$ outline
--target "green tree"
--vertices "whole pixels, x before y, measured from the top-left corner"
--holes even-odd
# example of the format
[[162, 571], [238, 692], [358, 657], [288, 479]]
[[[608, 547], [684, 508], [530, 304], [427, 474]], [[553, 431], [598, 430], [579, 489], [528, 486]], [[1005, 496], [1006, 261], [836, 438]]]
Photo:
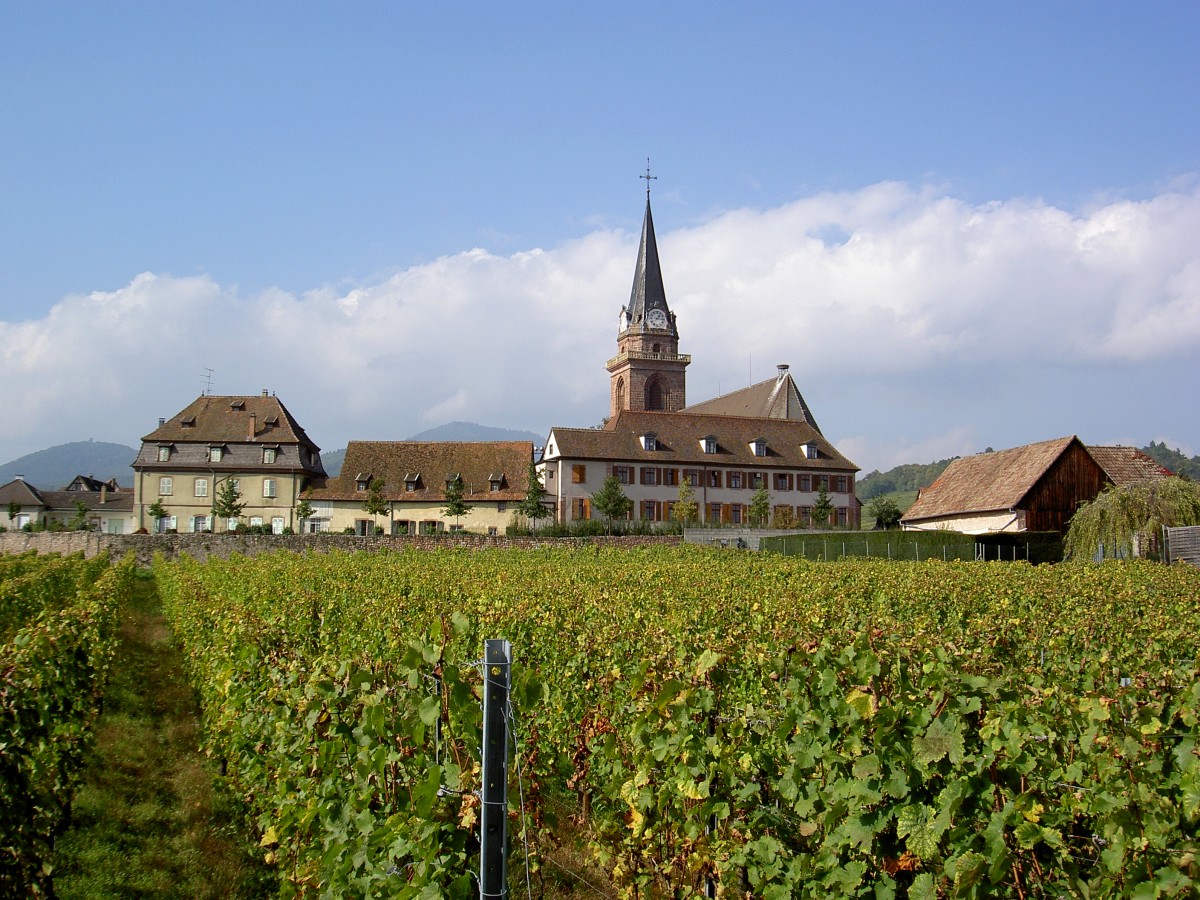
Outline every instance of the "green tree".
[[876, 497], [867, 507], [868, 514], [874, 517], [876, 529], [895, 529], [899, 527], [902, 513], [896, 503], [890, 497]]
[[[226, 522], [231, 519], [237, 519], [242, 513], [245, 507], [245, 503], [240, 501], [240, 493], [234, 479], [226, 478], [220, 485], [216, 492], [212, 508], [214, 520], [222, 520]], [[216, 531], [216, 521], [214, 521], [214, 531]]]
[[87, 529], [88, 507], [81, 501], [76, 501], [75, 506], [75, 514], [68, 524], [68, 530], [82, 531]]
[[388, 513], [388, 501], [385, 493], [386, 483], [383, 478], [377, 477], [370, 480], [367, 496], [363, 504], [363, 510], [372, 517], [372, 531], [378, 530], [376, 517]]
[[813, 508], [812, 515], [813, 521], [816, 526], [820, 528], [825, 528], [829, 527], [834, 508], [823, 482], [819, 488], [817, 500]]
[[1164, 526], [1172, 527], [1200, 525], [1200, 484], [1176, 477], [1133, 481], [1120, 486], [1108, 486], [1090, 503], [1082, 504], [1071, 519], [1064, 545], [1065, 556], [1070, 559], [1090, 560], [1102, 548], [1106, 557], [1131, 557], [1139, 536], [1158, 537]]
[[473, 507], [464, 501], [465, 488], [461, 475], [455, 475], [447, 484], [444, 495], [446, 505], [442, 509], [443, 515], [455, 517], [456, 528], [462, 515], [468, 514]]
[[20, 513], [22, 507], [18, 501], [13, 500], [8, 503], [7, 511], [10, 522], [15, 524], [15, 519]]
[[633, 502], [623, 491], [620, 483], [615, 475], [609, 475], [600, 489], [591, 495], [592, 507], [602, 513], [607, 518], [609, 534], [611, 533], [613, 520], [619, 518], [625, 518], [632, 508]]
[[790, 529], [796, 526], [795, 516], [791, 505], [784, 505], [776, 508], [772, 520], [772, 527], [779, 529]]
[[155, 502], [148, 507], [147, 512], [154, 524], [153, 531], [158, 532], [162, 521], [168, 517], [168, 513], [162, 502], [161, 498], [157, 498]]
[[535, 462], [530, 461], [527, 474], [528, 486], [526, 497], [518, 506], [517, 510], [534, 524], [540, 519], [551, 516], [551, 510], [545, 505], [544, 500], [547, 494], [538, 475]]
[[695, 522], [698, 517], [699, 509], [694, 490], [688, 478], [684, 477], [679, 486], [677, 502], [672, 509], [672, 518], [686, 526]]
[[314, 512], [314, 508], [311, 503], [311, 487], [301, 497], [294, 509], [294, 513], [300, 525], [300, 531], [304, 534], [305, 524], [308, 519], [312, 517]]
[[748, 518], [750, 523], [761, 527], [766, 525], [770, 512], [770, 497], [766, 485], [762, 482], [751, 498], [748, 511]]

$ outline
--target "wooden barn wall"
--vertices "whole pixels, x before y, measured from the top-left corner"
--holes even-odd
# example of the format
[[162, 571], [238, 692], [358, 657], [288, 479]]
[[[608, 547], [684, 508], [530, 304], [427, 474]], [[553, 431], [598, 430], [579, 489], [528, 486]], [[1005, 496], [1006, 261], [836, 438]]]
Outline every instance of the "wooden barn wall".
[[1107, 482], [1104, 472], [1079, 442], [1070, 444], [1067, 449], [1027, 494], [1020, 507], [1026, 510], [1026, 530], [1065, 533], [1072, 517], [1080, 504], [1094, 499]]

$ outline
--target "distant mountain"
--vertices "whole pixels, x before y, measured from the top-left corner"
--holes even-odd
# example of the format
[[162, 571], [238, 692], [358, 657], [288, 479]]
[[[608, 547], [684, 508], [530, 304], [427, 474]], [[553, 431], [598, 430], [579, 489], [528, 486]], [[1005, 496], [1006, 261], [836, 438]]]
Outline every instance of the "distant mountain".
[[[528, 432], [465, 422], [453, 422], [421, 432], [406, 439], [412, 441], [458, 441], [462, 442], [483, 441], [529, 441], [537, 447], [541, 446], [546, 436]], [[340, 474], [346, 450], [344, 448], [334, 451], [321, 453], [323, 466], [330, 477], [335, 477]]]
[[456, 421], [424, 431], [408, 439], [412, 441], [529, 441], [540, 447], [548, 432], [538, 434], [523, 431]]
[[29, 454], [0, 466], [0, 484], [6, 484], [20, 474], [30, 485], [45, 490], [60, 490], [66, 486], [78, 475], [87, 475], [105, 481], [115, 477], [120, 485], [130, 488], [133, 484], [133, 472], [131, 465], [138, 453], [134, 448], [119, 444], [93, 441], [79, 441], [56, 446]]

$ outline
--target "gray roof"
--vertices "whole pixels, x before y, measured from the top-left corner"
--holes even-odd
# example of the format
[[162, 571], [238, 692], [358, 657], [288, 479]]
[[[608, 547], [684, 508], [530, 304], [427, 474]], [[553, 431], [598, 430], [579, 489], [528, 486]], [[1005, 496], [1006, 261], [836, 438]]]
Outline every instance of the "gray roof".
[[635, 326], [641, 324], [647, 311], [657, 307], [665, 312], [674, 328], [674, 322], [667, 304], [649, 199], [648, 194], [634, 279], [627, 311], [630, 323]]

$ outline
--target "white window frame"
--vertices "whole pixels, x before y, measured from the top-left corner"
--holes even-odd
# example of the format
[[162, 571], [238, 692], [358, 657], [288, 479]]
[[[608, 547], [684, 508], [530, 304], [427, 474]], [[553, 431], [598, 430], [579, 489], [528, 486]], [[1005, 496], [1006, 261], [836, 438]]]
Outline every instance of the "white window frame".
[[269, 465], [275, 463], [277, 458], [277, 448], [269, 447], [263, 447], [263, 456], [262, 463]]
[[211, 446], [209, 449], [209, 462], [214, 463], [218, 463], [222, 461], [223, 455], [223, 448], [219, 446]]
[[160, 476], [159, 483], [159, 496], [173, 496], [173, 480], [172, 476]]
[[197, 478], [194, 481], [194, 496], [198, 498], [206, 498], [208, 495], [208, 478]]
[[263, 478], [263, 492], [262, 494], [264, 498], [274, 499], [277, 495], [277, 480], [273, 478]]
[[159, 462], [166, 462], [170, 460], [171, 452], [171, 447], [166, 445], [160, 445], [158, 448], [158, 456], [157, 458]]

